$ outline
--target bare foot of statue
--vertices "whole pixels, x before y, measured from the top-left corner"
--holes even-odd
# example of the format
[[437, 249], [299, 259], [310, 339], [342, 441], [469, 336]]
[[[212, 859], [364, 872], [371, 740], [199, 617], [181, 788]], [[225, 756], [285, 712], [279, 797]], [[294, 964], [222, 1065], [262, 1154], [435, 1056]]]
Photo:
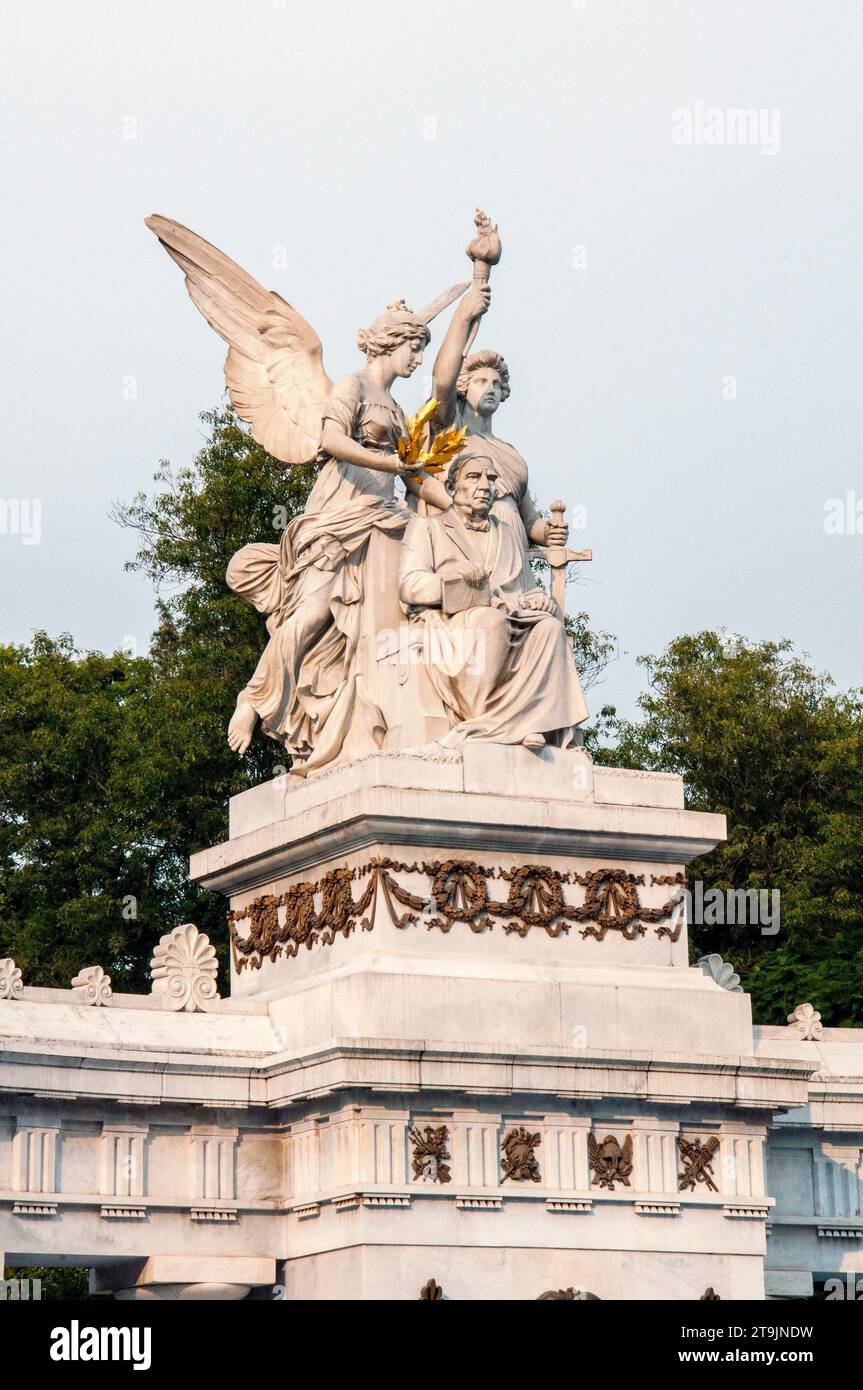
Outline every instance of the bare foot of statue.
[[537, 732], [526, 735], [522, 742], [523, 746], [530, 749], [538, 750], [544, 747], [546, 743], [544, 734]]
[[241, 694], [238, 698], [235, 712], [229, 723], [228, 732], [228, 742], [230, 747], [241, 756], [246, 752], [250, 744], [257, 720], [257, 714], [250, 702]]

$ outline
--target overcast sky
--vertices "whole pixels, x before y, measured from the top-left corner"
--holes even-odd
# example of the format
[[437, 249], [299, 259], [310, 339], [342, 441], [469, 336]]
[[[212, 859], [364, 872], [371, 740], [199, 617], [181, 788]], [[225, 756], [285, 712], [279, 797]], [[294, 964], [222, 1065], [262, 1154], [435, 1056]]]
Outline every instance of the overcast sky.
[[[319, 331], [331, 377], [360, 366], [354, 332], [401, 294], [416, 308], [470, 270], [464, 252], [477, 204], [499, 221], [505, 256], [493, 275], [494, 301], [477, 343], [504, 351], [514, 387], [497, 429], [526, 455], [536, 499], [586, 507], [588, 527], [572, 540], [594, 550], [576, 601], [618, 637], [622, 654], [591, 703], [610, 701], [630, 713], [642, 680], [633, 660], [683, 632], [718, 626], [756, 638], [788, 636], [843, 686], [861, 684], [862, 535], [825, 532], [825, 503], [852, 493], [863, 509], [860, 370], [863, 99], [860, 0], [496, 0], [495, 4], [392, 0], [199, 0], [195, 3], [4, 0], [2, 25], [3, 359], [0, 500], [24, 499], [23, 520], [0, 535], [0, 641], [27, 641], [35, 628], [71, 632], [81, 646], [113, 650], [132, 636], [145, 651], [153, 612], [149, 583], [122, 570], [135, 539], [109, 522], [109, 505], [147, 487], [160, 457], [188, 463], [203, 438], [197, 414], [220, 401], [224, 348], [187, 299], [180, 275], [142, 221], [153, 210], [187, 223], [296, 305]], [[418, 405], [441, 322], [422, 370], [396, 390], [407, 409]], [[725, 113], [738, 107], [762, 113], [743, 144]], [[41, 504], [41, 534], [20, 535], [34, 498]]]

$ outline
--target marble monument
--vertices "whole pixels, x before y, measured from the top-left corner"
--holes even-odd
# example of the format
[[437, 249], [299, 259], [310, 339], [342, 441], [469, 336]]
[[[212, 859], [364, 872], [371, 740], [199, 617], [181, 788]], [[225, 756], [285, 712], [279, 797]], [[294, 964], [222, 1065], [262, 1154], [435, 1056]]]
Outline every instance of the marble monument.
[[[325, 373], [318, 335], [292, 306], [194, 233], [160, 215], [146, 220], [182, 271], [192, 301], [229, 346], [224, 372], [233, 404], [255, 438], [285, 467], [315, 461], [319, 471], [306, 508], [275, 543], [251, 537], [230, 563], [226, 584], [266, 618], [266, 644], [238, 699], [227, 737], [238, 755], [263, 736], [290, 756], [290, 770], [231, 799], [228, 840], [192, 855], [191, 878], [226, 899], [231, 991], [220, 996], [214, 947], [192, 924], [165, 924], [146, 997], [116, 993], [102, 964], [86, 965], [64, 991], [29, 986], [13, 960], [0, 960], [0, 1247], [7, 1265], [87, 1265], [95, 1288], [125, 1299], [664, 1299], [804, 1297], [824, 1278], [863, 1275], [863, 1030], [829, 1029], [799, 1000], [784, 1028], [753, 1028], [748, 994], [720, 957], [690, 965], [684, 895], [686, 866], [725, 838], [724, 817], [686, 809], [680, 777], [594, 765], [581, 740], [587, 709], [565, 627], [565, 567], [590, 555], [569, 550], [563, 503], [539, 510], [524, 457], [491, 429], [511, 382], [499, 351], [472, 345], [491, 305], [491, 271], [502, 255], [498, 229], [480, 212], [468, 250], [473, 274], [415, 312], [398, 299], [356, 336], [365, 364], [335, 385]], [[438, 315], [453, 308], [434, 361], [434, 397], [409, 421], [391, 391], [418, 367]]]

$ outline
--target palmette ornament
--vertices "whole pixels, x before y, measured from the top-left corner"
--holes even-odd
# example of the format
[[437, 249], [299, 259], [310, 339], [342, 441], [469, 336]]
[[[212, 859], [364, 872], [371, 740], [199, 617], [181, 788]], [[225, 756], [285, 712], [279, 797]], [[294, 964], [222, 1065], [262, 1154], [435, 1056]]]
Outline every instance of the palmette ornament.
[[193, 924], [187, 922], [162, 937], [154, 952], [151, 963], [154, 995], [158, 996], [162, 1007], [175, 1011], [206, 1011], [218, 1001], [216, 978], [218, 968], [215, 951], [208, 937]]

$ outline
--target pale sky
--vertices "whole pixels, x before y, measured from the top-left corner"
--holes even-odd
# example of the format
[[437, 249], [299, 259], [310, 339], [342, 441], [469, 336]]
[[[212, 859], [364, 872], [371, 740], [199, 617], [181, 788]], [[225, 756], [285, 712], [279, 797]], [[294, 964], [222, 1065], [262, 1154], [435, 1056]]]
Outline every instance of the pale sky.
[[[0, 534], [0, 641], [27, 641], [35, 628], [71, 632], [81, 646], [113, 650], [132, 636], [145, 651], [153, 619], [150, 584], [121, 570], [135, 539], [109, 522], [109, 505], [148, 487], [159, 458], [189, 462], [203, 437], [197, 415], [221, 399], [223, 346], [187, 299], [180, 274], [142, 222], [154, 210], [188, 224], [297, 306], [319, 331], [331, 377], [360, 366], [354, 334], [398, 295], [417, 308], [470, 270], [464, 252], [477, 204], [499, 221], [505, 257], [493, 273], [493, 303], [476, 344], [504, 351], [514, 386], [497, 427], [527, 457], [538, 503], [558, 497], [586, 508], [588, 527], [570, 543], [594, 547], [578, 602], [619, 638], [622, 655], [590, 698], [631, 712], [642, 681], [633, 659], [688, 631], [717, 626], [755, 638], [788, 636], [843, 686], [861, 684], [862, 535], [825, 533], [825, 502], [852, 493], [862, 510], [860, 336], [863, 307], [863, 85], [860, 80], [863, 9], [853, 0], [499, 0], [493, 5], [375, 0], [195, 0], [191, 3], [5, 0], [1, 19], [3, 363], [0, 500], [41, 504], [41, 534], [33, 545], [7, 519]], [[722, 143], [675, 143], [680, 115], [712, 112]], [[764, 112], [754, 143], [731, 143], [722, 113], [738, 107]], [[395, 390], [408, 410], [418, 405], [440, 335], [440, 321], [423, 369]]]

